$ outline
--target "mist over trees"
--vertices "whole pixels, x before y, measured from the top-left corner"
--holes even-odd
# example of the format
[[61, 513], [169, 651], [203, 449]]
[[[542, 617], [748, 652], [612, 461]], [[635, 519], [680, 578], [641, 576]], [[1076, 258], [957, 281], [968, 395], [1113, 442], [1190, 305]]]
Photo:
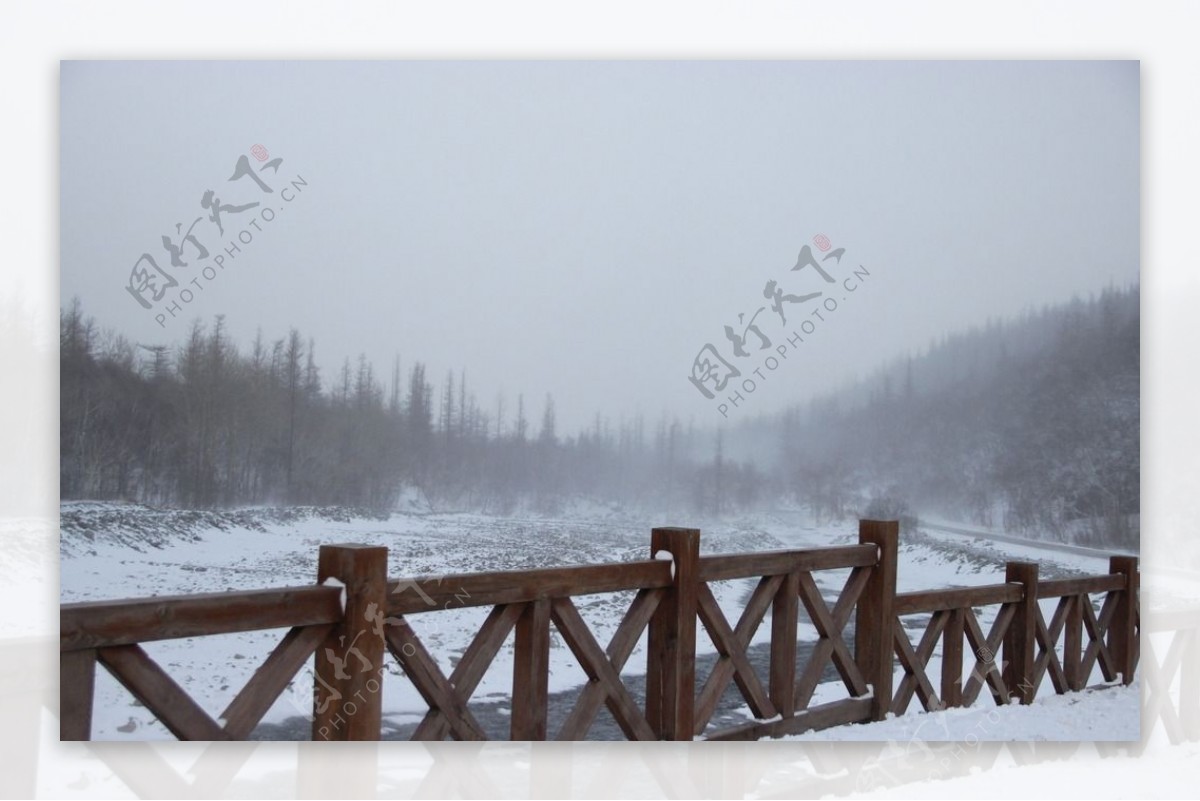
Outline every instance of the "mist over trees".
[[552, 396], [477, 394], [466, 370], [447, 372], [436, 385], [421, 361], [394, 359], [382, 377], [365, 357], [346, 359], [335, 376], [322, 376], [315, 362], [315, 343], [297, 330], [270, 342], [260, 334], [245, 347], [231, 341], [220, 315], [207, 325], [197, 322], [176, 347], [138, 345], [94, 325], [77, 300], [61, 312], [61, 497], [121, 500], [193, 508], [262, 504], [359, 506], [386, 512], [416, 502], [428, 509], [465, 509], [504, 514], [527, 509], [556, 513], [577, 498], [667, 514], [726, 515], [749, 509], [802, 504], [820, 520], [850, 516], [930, 514], [1066, 541], [1136, 548], [1139, 528], [1139, 290], [1134, 285], [946, 336], [920, 355], [893, 360], [865, 380], [776, 415], [759, 417], [723, 430], [682, 422], [673, 416], [608, 418], [598, 412], [591, 424], [572, 434], [562, 431]]
[[967, 332], [945, 336], [919, 357], [897, 359], [853, 387], [791, 409], [780, 417], [755, 421], [732, 433], [749, 448], [763, 449], [770, 440], [783, 443], [778, 468], [797, 501], [810, 505], [820, 515], [834, 517], [872, 505], [890, 516], [921, 512], [1069, 542], [1137, 547], [1140, 497], [1139, 289], [1107, 289], [1093, 298], [1027, 313], [1011, 322], [992, 321]]
[[[269, 342], [260, 334], [247, 348], [230, 341], [220, 315], [208, 325], [195, 322], [183, 343], [173, 348], [140, 346], [96, 326], [77, 300], [60, 313], [60, 485], [62, 498], [114, 499], [196, 508], [262, 504], [358, 506], [386, 512], [396, 507], [406, 489], [426, 507], [505, 513], [524, 508], [555, 512], [572, 497], [668, 511], [710, 506], [703, 488], [712, 476], [700, 469], [712, 456], [709, 436], [666, 415], [651, 425], [639, 416], [614, 422], [597, 413], [594, 424], [570, 436], [560, 432], [553, 398], [548, 393], [537, 407], [523, 394], [480, 402], [465, 371], [447, 373], [436, 388], [419, 360], [404, 366], [397, 355], [385, 380], [365, 357], [346, 361], [331, 380], [321, 376], [315, 362], [315, 343], [294, 329], [284, 338]], [[748, 493], [719, 492], [717, 508], [732, 511]], [[730, 478], [754, 469], [726, 463], [722, 468]]]

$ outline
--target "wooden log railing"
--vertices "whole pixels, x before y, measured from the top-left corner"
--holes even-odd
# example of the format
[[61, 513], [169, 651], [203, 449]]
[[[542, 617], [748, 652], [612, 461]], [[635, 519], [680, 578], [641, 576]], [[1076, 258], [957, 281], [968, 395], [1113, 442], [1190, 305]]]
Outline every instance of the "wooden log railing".
[[[604, 707], [627, 738], [636, 740], [755, 739], [872, 720], [906, 711], [914, 694], [926, 710], [973, 703], [986, 684], [997, 703], [1030, 702], [1047, 673], [1058, 693], [1081, 689], [1097, 662], [1106, 680], [1132, 682], [1138, 651], [1137, 561], [1131, 557], [1113, 557], [1109, 575], [1038, 583], [1036, 563], [1009, 563], [1004, 584], [897, 594], [898, 523], [863, 520], [858, 545], [800, 550], [700, 556], [698, 529], [654, 528], [648, 559], [629, 562], [387, 580], [387, 549], [360, 545], [321, 545], [316, 586], [62, 605], [60, 617], [60, 735], [65, 741], [90, 739], [97, 663], [104, 667], [177, 738], [197, 740], [245, 739], [306, 664], [313, 667], [312, 739], [368, 740], [381, 738], [386, 660], [394, 659], [429, 709], [411, 734], [416, 739], [486, 740], [487, 734], [470, 707], [470, 699], [510, 634], [513, 641], [511, 740], [584, 740]], [[146, 642], [268, 629], [288, 630], [222, 714], [215, 719], [170, 678], [140, 645]], [[409, 617], [465, 607], [491, 608], [448, 676], [409, 623]], [[548, 730], [548, 683], [552, 630], [557, 632], [588, 678], [558, 732]], [[607, 646], [600, 643], [572, 600], [584, 595], [624, 593], [632, 598]], [[714, 713], [732, 683], [755, 720], [732, 728], [714, 729]], [[711, 583], [734, 580], [755, 583], [735, 623], [719, 605]], [[645, 702], [640, 704], [622, 676], [642, 636], [646, 635]], [[752, 662], [752, 642], [770, 611], [769, 665], [764, 677]], [[697, 632], [702, 626], [717, 654], [707, 676], [696, 676]], [[846, 571], [840, 591], [826, 600], [815, 577], [825, 571]], [[846, 695], [812, 703], [830, 666]], [[801, 661], [798, 648], [801, 607], [818, 636]], [[916, 615], [930, 616], [916, 647], [909, 640], [901, 619]], [[936, 690], [926, 671], [940, 641], [942, 654], [940, 685]], [[962, 680], [964, 640], [975, 656], [975, 667], [965, 685]], [[1000, 606], [986, 634], [974, 608]], [[1060, 598], [1048, 624], [1037, 601]], [[844, 633], [854, 618], [853, 648]], [[893, 693], [896, 659], [903, 674]], [[1098, 613], [1090, 598], [1105, 595]]]

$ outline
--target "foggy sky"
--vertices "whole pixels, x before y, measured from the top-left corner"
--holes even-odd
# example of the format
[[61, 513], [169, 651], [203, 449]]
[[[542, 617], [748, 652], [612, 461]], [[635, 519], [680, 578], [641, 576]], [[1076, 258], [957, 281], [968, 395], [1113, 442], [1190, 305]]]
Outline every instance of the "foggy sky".
[[[722, 329], [765, 305], [764, 284], [774, 278], [789, 291], [824, 291], [840, 304], [729, 419], [774, 410], [924, 346], [937, 335], [1139, 278], [1139, 70], [1137, 62], [379, 62], [64, 62], [61, 75], [61, 298], [80, 297], [87, 312], [141, 344], [180, 344], [192, 319], [224, 314], [231, 336], [245, 349], [259, 327], [270, 341], [294, 327], [314, 339], [325, 382], [333, 382], [343, 359], [364, 352], [385, 381], [397, 352], [405, 369], [422, 359], [434, 384], [461, 367], [485, 412], [503, 390], [509, 416], [521, 391], [535, 429], [545, 393], [554, 394], [561, 432], [588, 424], [597, 409], [612, 417], [642, 411], [652, 420], [665, 409], [708, 425], [723, 419], [687, 380], [697, 351], [710, 342], [737, 365]], [[201, 260], [175, 269], [159, 240], [207, 213], [199, 201], [210, 188], [226, 203], [261, 201], [278, 212], [210, 281], [200, 278]], [[184, 283], [198, 277], [203, 287], [164, 328], [125, 291], [130, 270], [144, 251]], [[821, 233], [846, 252], [840, 263], [824, 262], [838, 283], [830, 288], [811, 270], [792, 272], [799, 250]], [[259, 174], [276, 192], [265, 196], [247, 179], [228, 183], [236, 161], [258, 143], [283, 162]], [[224, 215], [224, 237], [206, 218], [193, 230], [215, 257], [234, 241], [256, 211]], [[769, 307], [758, 319], [777, 347], [816, 304], [794, 305], [786, 329]], [[839, 283], [861, 264], [871, 273], [850, 296]], [[279, 191], [297, 176], [308, 184], [283, 203]]]

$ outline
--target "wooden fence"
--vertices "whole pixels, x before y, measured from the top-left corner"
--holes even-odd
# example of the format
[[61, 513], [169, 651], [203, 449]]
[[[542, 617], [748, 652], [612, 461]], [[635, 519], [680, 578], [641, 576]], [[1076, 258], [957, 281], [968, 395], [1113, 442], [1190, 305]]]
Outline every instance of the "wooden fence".
[[[1057, 693], [1082, 689], [1097, 661], [1106, 681], [1132, 682], [1139, 652], [1137, 558], [1112, 556], [1109, 575], [1039, 582], [1036, 563], [1009, 562], [1004, 584], [897, 594], [897, 522], [863, 520], [857, 546], [699, 556], [699, 530], [661, 527], [652, 531], [649, 560], [388, 581], [386, 548], [357, 545], [321, 545], [316, 586], [69, 604], [60, 610], [60, 737], [65, 740], [90, 739], [96, 664], [101, 664], [178, 738], [193, 740], [246, 739], [299, 672], [313, 660], [313, 740], [375, 740], [381, 738], [385, 660], [394, 658], [429, 707], [412, 739], [487, 739], [468, 702], [510, 633], [514, 636], [510, 737], [514, 740], [584, 740], [603, 706], [627, 738], [639, 740], [755, 739], [883, 718], [906, 710], [915, 694], [926, 710], [974, 703], [985, 683], [996, 703], [1031, 703], [1047, 673]], [[282, 628], [288, 632], [216, 720], [183, 690], [140, 646], [149, 641]], [[442, 671], [406, 618], [471, 606], [492, 607], [485, 621], [448, 676]], [[551, 624], [588, 677], [561, 729], [550, 733], [547, 719]], [[632, 601], [606, 647], [599, 643], [572, 599], [583, 595], [632, 591]], [[736, 727], [708, 732], [719, 701], [732, 681], [756, 720]], [[709, 584], [736, 579], [757, 580], [736, 623], [727, 619]], [[648, 633], [644, 704], [637, 703], [622, 674], [643, 632]], [[765, 680], [750, 661], [750, 643], [770, 609], [769, 666]], [[717, 648], [716, 662], [701, 684], [696, 673], [697, 621]], [[839, 700], [812, 703], [828, 664], [834, 667], [847, 695]], [[823, 571], [849, 571], [842, 590], [829, 606], [813, 576]], [[797, 649], [801, 605], [818, 635], [802, 665]], [[929, 617], [916, 646], [908, 639], [903, 618]], [[927, 670], [938, 640], [942, 643], [941, 674], [936, 688]], [[983, 631], [974, 609], [999, 606], [989, 632]], [[975, 657], [975, 668], [963, 683], [964, 642]], [[1049, 623], [1036, 600], [1060, 598]], [[854, 615], [853, 649], [843, 633]], [[897, 659], [904, 675], [893, 689]]]

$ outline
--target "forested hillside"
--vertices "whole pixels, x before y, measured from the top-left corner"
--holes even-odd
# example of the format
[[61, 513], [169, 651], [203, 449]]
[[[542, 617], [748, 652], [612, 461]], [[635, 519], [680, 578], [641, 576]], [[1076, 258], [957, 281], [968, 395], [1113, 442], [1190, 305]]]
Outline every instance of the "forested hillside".
[[992, 321], [970, 331], [945, 337], [920, 356], [896, 360], [856, 386], [792, 409], [780, 419], [758, 421], [741, 433], [750, 441], [783, 440], [782, 467], [797, 497], [835, 516], [867, 495], [882, 509], [939, 512], [978, 523], [1073, 542], [1134, 546], [1138, 536], [1140, 460], [1139, 431], [1139, 292], [1135, 286], [1031, 313], [1007, 322]]

